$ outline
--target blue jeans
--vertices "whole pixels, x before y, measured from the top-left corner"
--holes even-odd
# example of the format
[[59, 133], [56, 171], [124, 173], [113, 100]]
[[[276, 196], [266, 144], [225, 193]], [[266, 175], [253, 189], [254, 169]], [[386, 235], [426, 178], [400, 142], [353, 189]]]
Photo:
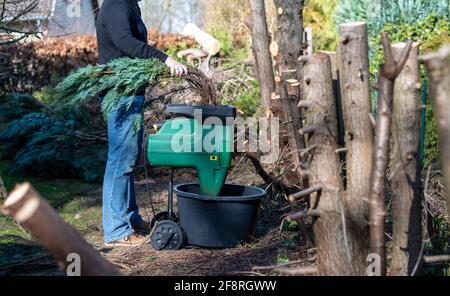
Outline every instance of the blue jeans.
[[136, 202], [134, 183], [133, 170], [139, 160], [140, 156], [143, 139], [143, 125], [137, 131], [134, 125], [137, 116], [142, 113], [142, 107], [144, 100], [144, 96], [136, 96], [131, 106], [128, 111], [124, 110], [125, 98], [121, 100], [120, 107], [112, 113], [108, 121], [108, 156], [104, 178], [103, 187], [103, 203], [102, 214], [104, 237], [105, 242], [111, 242], [126, 237], [133, 233], [133, 225], [140, 225], [143, 221], [138, 209]]

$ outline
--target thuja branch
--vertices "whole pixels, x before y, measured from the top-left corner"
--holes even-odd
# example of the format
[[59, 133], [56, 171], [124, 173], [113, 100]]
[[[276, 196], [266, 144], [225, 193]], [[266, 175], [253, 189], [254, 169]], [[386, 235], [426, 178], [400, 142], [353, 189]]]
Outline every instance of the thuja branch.
[[[145, 90], [148, 86], [152, 87], [165, 80], [171, 79], [168, 68], [163, 63], [156, 59], [139, 59], [123, 58], [116, 59], [104, 65], [90, 65], [79, 69], [73, 72], [55, 87], [58, 104], [71, 105], [79, 105], [102, 96], [101, 108], [106, 121], [112, 112], [118, 108], [120, 103], [124, 103], [127, 111], [131, 105], [133, 100], [133, 96]], [[182, 78], [189, 84], [189, 86], [201, 96], [203, 100], [216, 105], [218, 100], [213, 82], [197, 69], [193, 68], [189, 68], [189, 73]]]

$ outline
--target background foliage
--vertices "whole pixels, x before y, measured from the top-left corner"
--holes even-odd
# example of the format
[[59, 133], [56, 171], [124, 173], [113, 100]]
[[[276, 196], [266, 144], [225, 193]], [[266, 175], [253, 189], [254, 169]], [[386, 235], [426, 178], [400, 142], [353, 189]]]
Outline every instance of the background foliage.
[[435, 15], [442, 18], [449, 18], [450, 13], [449, 0], [340, 0], [336, 10], [336, 24], [354, 21], [368, 21], [369, 35], [371, 37], [378, 35], [385, 25], [389, 24], [394, 25], [409, 24], [413, 24], [418, 21], [424, 19], [430, 15]]
[[[380, 39], [381, 32], [388, 32], [391, 42], [403, 42], [410, 39], [421, 44], [420, 48], [421, 53], [439, 48], [442, 44], [450, 42], [449, 32], [450, 33], [450, 0], [340, 0], [336, 9], [336, 24], [353, 21], [367, 21], [368, 27], [370, 54], [370, 66], [371, 80], [376, 82], [379, 69], [384, 57]], [[439, 152], [437, 137], [436, 123], [433, 114], [430, 100], [428, 97], [427, 102], [425, 136], [425, 165], [438, 158]], [[426, 76], [425, 71], [422, 66], [421, 71], [422, 81], [426, 80]], [[373, 91], [373, 104], [376, 105], [376, 100], [377, 94]]]
[[311, 26], [313, 30], [314, 40], [314, 50], [327, 50], [334, 51], [336, 48], [337, 36], [336, 25], [336, 21], [334, 17], [336, 8], [340, 0], [310, 0], [306, 2], [306, 6], [303, 13], [305, 26]]
[[[104, 127], [95, 115], [96, 108], [79, 107], [68, 110], [66, 106], [60, 109], [50, 109], [46, 104], [51, 102], [53, 98], [50, 93], [40, 94], [47, 99], [43, 102], [30, 95], [13, 93], [0, 98], [0, 116], [8, 122], [3, 124], [5, 128], [0, 133], [1, 156], [12, 161], [9, 172], [18, 176], [29, 175], [52, 177], [75, 177], [90, 181], [98, 181], [102, 178], [106, 157], [106, 141], [97, 141], [105, 131]], [[80, 133], [87, 132], [94, 130], [90, 140], [83, 139]]]

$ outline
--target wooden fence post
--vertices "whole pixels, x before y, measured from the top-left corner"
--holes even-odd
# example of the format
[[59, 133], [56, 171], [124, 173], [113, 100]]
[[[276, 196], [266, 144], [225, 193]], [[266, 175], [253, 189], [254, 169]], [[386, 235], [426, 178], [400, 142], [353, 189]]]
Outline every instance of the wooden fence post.
[[344, 120], [346, 159], [346, 174], [347, 194], [345, 198], [345, 203], [346, 207], [349, 211], [350, 218], [363, 228], [367, 228], [366, 218], [368, 206], [367, 202], [369, 194], [369, 183], [372, 164], [372, 160], [368, 155], [373, 155], [373, 127], [370, 120], [371, 108], [369, 73], [368, 48], [367, 24], [362, 22], [358, 22], [340, 25], [340, 38], [338, 52], [338, 64], [341, 95]]
[[[410, 54], [403, 69], [395, 80], [392, 114], [392, 157], [390, 162], [393, 197], [392, 196], [393, 236], [392, 260], [389, 274], [406, 276], [411, 274], [419, 258], [421, 246], [422, 189], [420, 174], [420, 119], [421, 101], [419, 67], [419, 46], [416, 42], [412, 47]], [[404, 42], [392, 45], [393, 57], [398, 61], [406, 45]]]
[[317, 249], [318, 273], [322, 275], [347, 275], [352, 274], [350, 259], [342, 239], [346, 231], [341, 215], [342, 207], [340, 203], [341, 185], [339, 155], [335, 152], [338, 147], [337, 142], [337, 119], [332, 84], [331, 64], [329, 56], [321, 53], [304, 57], [304, 77], [303, 81], [304, 99], [301, 103], [305, 111], [307, 125], [300, 131], [309, 136], [308, 146], [311, 150], [311, 162], [309, 168], [312, 174], [310, 178], [311, 188], [314, 188], [315, 193], [305, 190], [309, 194], [311, 193], [311, 208], [304, 216], [314, 216], [314, 232]]

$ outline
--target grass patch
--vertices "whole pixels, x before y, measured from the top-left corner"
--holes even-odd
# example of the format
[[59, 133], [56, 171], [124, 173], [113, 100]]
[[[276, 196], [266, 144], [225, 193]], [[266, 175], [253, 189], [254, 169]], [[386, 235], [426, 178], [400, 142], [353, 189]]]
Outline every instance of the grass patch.
[[[22, 177], [8, 174], [9, 161], [0, 160], [0, 172], [9, 193], [14, 188], [15, 184], [27, 181], [31, 183], [34, 187], [49, 204], [56, 209], [63, 219], [84, 235], [90, 232], [100, 230], [101, 220], [101, 200], [100, 186], [73, 179], [48, 179], [33, 177]], [[14, 223], [13, 219], [9, 217], [0, 216], [0, 265], [8, 264], [12, 262], [20, 261], [43, 251], [41, 247], [34, 245], [29, 241], [33, 239], [27, 232]]]

